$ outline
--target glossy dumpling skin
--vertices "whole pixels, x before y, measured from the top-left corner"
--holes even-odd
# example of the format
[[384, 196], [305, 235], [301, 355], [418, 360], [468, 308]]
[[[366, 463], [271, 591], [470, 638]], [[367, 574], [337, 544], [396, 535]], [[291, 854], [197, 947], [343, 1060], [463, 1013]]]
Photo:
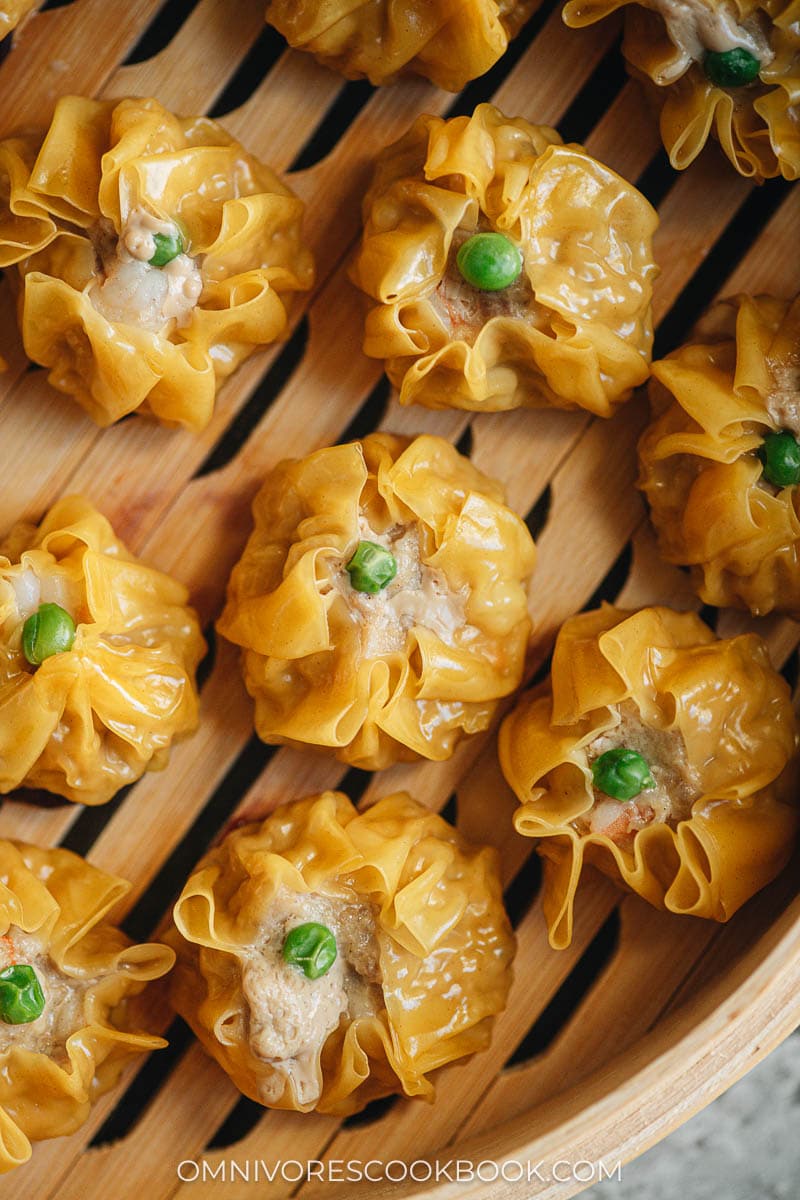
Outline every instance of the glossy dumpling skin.
[[653, 420], [639, 440], [640, 486], [647, 497], [661, 553], [667, 561], [691, 568], [694, 585], [703, 600], [713, 605], [745, 607], [758, 616], [774, 611], [800, 616], [800, 527], [796, 487], [773, 488], [764, 478], [759, 452], [765, 435], [783, 430], [800, 435], [800, 300], [739, 296], [715, 306], [698, 329], [696, 339], [654, 365], [650, 394]]
[[[0, 544], [0, 794], [22, 787], [48, 790], [76, 802], [95, 805], [107, 802], [122, 786], [134, 782], [147, 770], [165, 767], [173, 740], [195, 731], [198, 703], [194, 674], [206, 647], [184, 585], [136, 560], [124, 547], [105, 518], [80, 496], [58, 500], [39, 525], [18, 524]], [[72, 649], [45, 659], [34, 671], [22, 654], [23, 622], [43, 603], [56, 603], [68, 612], [78, 628]]]
[[[693, 163], [712, 133], [737, 172], [759, 181], [780, 175], [793, 181], [800, 173], [800, 128], [798, 102], [800, 83], [800, 3], [796, 0], [702, 0], [682, 5], [675, 0], [569, 0], [564, 9], [564, 21], [575, 28], [589, 25], [624, 7], [625, 31], [623, 50], [632, 74], [642, 79], [660, 109], [661, 134], [673, 168], [682, 169]], [[706, 51], [725, 52], [737, 47], [748, 50], [762, 64], [756, 80], [745, 86], [721, 87], [708, 78], [702, 64]]]
[[38, 0], [5, 0], [0, 6], [0, 40], [9, 35], [32, 10], [36, 7]]
[[[363, 208], [364, 234], [350, 275], [370, 299], [363, 349], [369, 356], [382, 359], [402, 403], [490, 412], [521, 407], [581, 408], [606, 417], [647, 378], [652, 341], [651, 290], [656, 271], [651, 244], [658, 217], [643, 195], [577, 145], [564, 145], [554, 129], [507, 117], [491, 105], [481, 103], [470, 117], [420, 116], [405, 135], [381, 154]], [[522, 255], [523, 271], [514, 286], [490, 294], [462, 285], [454, 259], [460, 242], [475, 232], [499, 232], [513, 241]]]
[[541, 0], [415, 0], [321, 0], [269, 0], [266, 19], [280, 31], [294, 48], [311, 52], [322, 62], [350, 78], [368, 77], [374, 85], [392, 82], [399, 74], [412, 73], [422, 75], [446, 90], [459, 91], [471, 80], [485, 73], [504, 53], [510, 40], [538, 7]]
[[174, 952], [162, 944], [135, 944], [105, 919], [108, 912], [128, 891], [130, 884], [89, 864], [75, 854], [59, 848], [44, 849], [3, 839], [0, 844], [0, 964], [31, 959], [33, 949], [47, 1004], [40, 1018], [26, 1025], [0, 1025], [0, 1172], [8, 1172], [31, 1158], [31, 1142], [72, 1134], [84, 1123], [95, 1100], [114, 1085], [131, 1056], [166, 1046], [165, 1040], [140, 1029], [134, 1000], [149, 982], [167, 974], [174, 961]]
[[[59, 100], [50, 127], [43, 134], [9, 137], [0, 146], [0, 241], [0, 265], [11, 268], [19, 286], [19, 320], [27, 356], [49, 369], [49, 383], [76, 399], [99, 424], [106, 425], [132, 412], [147, 413], [166, 423], [201, 431], [211, 419], [218, 384], [258, 348], [285, 334], [292, 295], [311, 286], [314, 264], [301, 236], [302, 204], [268, 167], [259, 162], [212, 120], [174, 117], [155, 100], [98, 101], [71, 96]], [[162, 268], [150, 264], [148, 232], [179, 235], [183, 251]]]
[[[229, 833], [194, 869], [174, 908], [175, 927], [166, 936], [179, 958], [173, 976], [172, 1003], [244, 1095], [272, 1107], [348, 1115], [378, 1096], [394, 1093], [433, 1099], [430, 1071], [488, 1046], [494, 1018], [504, 1007], [510, 985], [514, 940], [503, 906], [496, 851], [469, 845], [456, 830], [405, 793], [388, 796], [360, 815], [342, 793], [329, 792], [279, 807], [262, 824], [248, 824]], [[270, 1059], [254, 1052], [253, 1034], [258, 992], [247, 992], [246, 972], [257, 947], [261, 966], [272, 964], [273, 989], [269, 1016], [276, 1022], [284, 1008], [280, 987], [291, 989], [300, 981], [306, 991], [301, 1024], [313, 1021], [314, 997], [328, 977], [309, 982], [281, 958], [281, 944], [263, 940], [274, 906], [289, 896], [296, 921], [302, 919], [304, 905], [366, 906], [370, 912], [373, 958], [369, 993], [346, 1008], [323, 1042], [306, 1045], [305, 1084], [299, 1096], [297, 1060]]]
[[[608, 606], [570, 618], [558, 634], [549, 681], [524, 697], [501, 727], [499, 750], [503, 773], [521, 803], [513, 820], [522, 836], [538, 838], [545, 869], [543, 908], [553, 947], [570, 945], [575, 900], [584, 864], [592, 864], [658, 908], [725, 922], [752, 894], [775, 878], [790, 856], [798, 809], [787, 801], [788, 775], [777, 781], [796, 751], [796, 725], [788, 686], [772, 668], [765, 644], [754, 633], [720, 641], [695, 614], [654, 607], [631, 613]], [[614, 804], [595, 789], [591, 764], [612, 742], [650, 748], [649, 761], [656, 788], [641, 792], [633, 804]], [[667, 812], [656, 814], [658, 795], [667, 800]]]
[[[503, 490], [442, 439], [425, 435], [412, 440], [381, 433], [282, 463], [268, 477], [254, 503], [255, 528], [229, 582], [227, 601], [217, 629], [241, 647], [245, 684], [256, 702], [255, 725], [262, 740], [328, 747], [343, 761], [372, 770], [404, 758], [448, 759], [461, 736], [487, 728], [499, 700], [520, 684], [530, 627], [525, 589], [534, 563], [534, 544], [523, 521], [504, 504]], [[344, 568], [362, 539], [392, 543], [401, 566], [395, 581], [380, 596], [368, 597], [354, 591]]]

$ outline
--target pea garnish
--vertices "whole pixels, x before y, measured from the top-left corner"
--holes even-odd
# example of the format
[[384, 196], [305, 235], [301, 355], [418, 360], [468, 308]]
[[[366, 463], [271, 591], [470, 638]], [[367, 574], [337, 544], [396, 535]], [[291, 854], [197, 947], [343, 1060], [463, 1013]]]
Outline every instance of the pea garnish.
[[0, 1018], [4, 1023], [16, 1025], [29, 1023], [35, 1020], [42, 1014], [45, 1004], [44, 995], [34, 968], [26, 964], [14, 964], [0, 971]]
[[360, 541], [353, 556], [345, 567], [350, 576], [352, 587], [359, 592], [376, 594], [388, 585], [394, 578], [397, 572], [397, 563], [393, 555], [381, 545], [370, 541]]
[[177, 232], [174, 234], [156, 233], [152, 236], [156, 249], [152, 257], [148, 260], [150, 265], [160, 268], [165, 266], [183, 252], [184, 248], [181, 235]]
[[72, 649], [76, 633], [76, 626], [70, 614], [60, 606], [54, 603], [44, 603], [24, 622], [22, 634], [22, 647], [24, 656], [31, 665], [38, 666], [47, 658]]
[[730, 88], [745, 86], [757, 79], [761, 65], [759, 60], [747, 50], [742, 47], [722, 52], [710, 52], [706, 54], [703, 64], [705, 72], [710, 81], [719, 87]]
[[596, 788], [612, 798], [625, 802], [632, 800], [644, 790], [656, 786], [648, 764], [644, 757], [634, 750], [623, 747], [616, 747], [600, 755], [592, 765], [593, 782]]
[[317, 979], [328, 972], [337, 958], [337, 947], [335, 938], [331, 930], [323, 924], [310, 922], [295, 927], [287, 935], [283, 944], [283, 957], [286, 962], [301, 969], [308, 979]]
[[516, 281], [522, 270], [522, 256], [516, 244], [502, 234], [494, 232], [481, 232], [467, 239], [458, 250], [456, 261], [459, 271], [466, 282], [478, 290], [497, 291], [505, 289]]
[[790, 431], [770, 432], [765, 436], [758, 455], [763, 465], [763, 476], [770, 483], [779, 488], [794, 486], [800, 483], [800, 443]]

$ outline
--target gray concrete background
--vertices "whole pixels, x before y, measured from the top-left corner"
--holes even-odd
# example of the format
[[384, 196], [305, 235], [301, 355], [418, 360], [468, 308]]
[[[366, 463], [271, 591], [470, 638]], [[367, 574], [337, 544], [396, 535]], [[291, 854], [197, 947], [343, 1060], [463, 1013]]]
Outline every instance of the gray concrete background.
[[608, 1179], [581, 1192], [581, 1200], [800, 1200], [800, 1029], [707, 1108], [638, 1159], [622, 1168], [622, 1180]]

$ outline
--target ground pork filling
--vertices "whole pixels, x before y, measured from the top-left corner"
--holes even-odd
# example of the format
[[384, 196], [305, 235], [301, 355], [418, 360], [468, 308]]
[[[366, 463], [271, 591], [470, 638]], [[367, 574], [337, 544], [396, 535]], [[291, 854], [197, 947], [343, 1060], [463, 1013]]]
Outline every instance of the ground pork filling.
[[73, 978], [60, 969], [52, 960], [46, 948], [36, 935], [27, 933], [11, 925], [6, 935], [0, 938], [0, 971], [12, 965], [30, 965], [35, 971], [44, 996], [45, 1005], [41, 1016], [31, 1022], [15, 1025], [0, 1021], [0, 1053], [4, 1053], [14, 1046], [46, 1055], [59, 1063], [67, 1062], [66, 1043], [68, 1036], [87, 1025], [84, 1013], [85, 994], [96, 980]]
[[428, 299], [451, 339], [464, 341], [472, 346], [486, 324], [493, 318], [503, 317], [528, 323], [534, 323], [538, 309], [524, 268], [516, 281], [508, 287], [497, 291], [484, 291], [477, 289], [465, 281], [457, 266], [457, 254], [462, 244], [478, 232], [491, 232], [491, 227], [484, 219], [475, 229], [457, 228], [454, 233], [444, 275]]
[[[289, 1082], [300, 1105], [313, 1105], [321, 1095], [320, 1055], [327, 1039], [341, 1023], [375, 1014], [384, 1007], [380, 984], [381, 978], [374, 906], [368, 903], [312, 894], [295, 894], [283, 889], [276, 894], [257, 941], [246, 953], [242, 967], [242, 987], [247, 1009], [247, 1035], [252, 1053], [274, 1069], [260, 1084], [260, 1098], [264, 1104], [278, 1102]], [[291, 929], [311, 921], [325, 925], [335, 936], [338, 957], [326, 974], [317, 979], [308, 979], [300, 968], [283, 960], [283, 942]]]
[[766, 410], [771, 420], [778, 429], [788, 430], [796, 437], [800, 437], [800, 364], [771, 364], [770, 371], [774, 384], [766, 399]]
[[175, 223], [161, 220], [139, 207], [130, 211], [118, 237], [110, 222], [101, 222], [95, 231], [94, 240], [99, 274], [89, 288], [88, 295], [96, 310], [109, 322], [133, 325], [155, 332], [167, 333], [188, 326], [203, 289], [202, 272], [196, 260], [186, 253], [180, 253], [163, 267], [152, 266], [149, 261], [156, 252], [155, 234], [173, 237], [180, 233]]
[[[774, 427], [773, 432], [785, 431], [791, 433], [796, 439], [800, 439], [800, 365], [771, 363], [769, 368], [774, 383], [765, 400], [766, 411]], [[771, 482], [762, 473], [757, 482], [757, 487], [773, 496], [777, 496], [782, 489]], [[768, 432], [761, 427], [757, 427], [764, 437]]]
[[692, 805], [701, 792], [698, 772], [689, 764], [683, 739], [678, 730], [660, 730], [643, 724], [638, 708], [630, 701], [624, 701], [618, 706], [619, 724], [596, 737], [586, 747], [587, 760], [590, 767], [603, 754], [612, 749], [623, 747], [636, 751], [646, 760], [656, 785], [642, 791], [631, 801], [621, 802], [594, 788], [594, 806], [571, 823], [579, 834], [601, 834], [622, 847], [630, 849], [637, 831], [652, 823], [659, 822], [675, 827], [678, 822], [690, 816]]
[[755, 14], [742, 20], [735, 4], [730, 0], [648, 0], [646, 6], [660, 15], [665, 23], [667, 35], [679, 54], [679, 61], [662, 70], [657, 83], [668, 84], [679, 78], [693, 62], [702, 62], [707, 52], [723, 53], [735, 49], [747, 50], [765, 67], [774, 57], [762, 14]]
[[344, 562], [332, 565], [330, 584], [344, 599], [361, 632], [363, 657], [372, 658], [403, 651], [409, 630], [421, 626], [435, 634], [447, 645], [455, 645], [457, 633], [461, 642], [477, 636], [479, 631], [467, 623], [465, 612], [468, 590], [455, 591], [449, 584], [443, 572], [422, 562], [419, 525], [396, 525], [379, 534], [362, 515], [359, 519], [359, 539], [376, 543], [390, 551], [398, 566], [393, 580], [377, 594], [360, 592], [353, 587]]

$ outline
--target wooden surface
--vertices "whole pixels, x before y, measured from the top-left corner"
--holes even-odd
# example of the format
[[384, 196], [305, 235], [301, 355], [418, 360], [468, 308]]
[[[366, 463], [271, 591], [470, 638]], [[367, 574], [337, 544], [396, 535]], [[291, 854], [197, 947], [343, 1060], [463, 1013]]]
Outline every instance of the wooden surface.
[[[511, 505], [530, 518], [540, 552], [530, 600], [536, 628], [532, 672], [543, 666], [561, 620], [602, 597], [629, 605], [658, 601], [697, 607], [682, 574], [659, 563], [634, 484], [634, 445], [646, 413], [641, 397], [609, 423], [549, 412], [484, 416], [397, 408], [377, 363], [360, 356], [361, 306], [344, 273], [359, 222], [359, 202], [374, 154], [422, 111], [465, 111], [491, 96], [508, 113], [551, 125], [639, 184], [661, 213], [655, 251], [663, 269], [654, 294], [661, 354], [677, 343], [716, 294], [745, 289], [789, 296], [799, 288], [800, 191], [776, 180], [757, 190], [734, 174], [715, 148], [680, 177], [670, 170], [637, 87], [623, 75], [614, 21], [577, 33], [563, 28], [557, 6], [544, 4], [499, 67], [457, 99], [417, 80], [379, 91], [342, 81], [305, 56], [284, 51], [280, 38], [263, 26], [263, 0], [76, 1], [35, 14], [20, 30], [0, 70], [0, 130], [45, 121], [58, 94], [154, 95], [183, 115], [208, 110], [289, 180], [308, 205], [306, 231], [318, 261], [318, 286], [298, 307], [291, 340], [251, 359], [223, 388], [211, 426], [198, 437], [133, 419], [102, 432], [23, 361], [7, 287], [0, 285], [0, 349], [12, 366], [0, 380], [0, 526], [40, 515], [61, 493], [82, 491], [105, 512], [135, 553], [186, 582], [207, 625], [220, 611], [226, 577], [248, 534], [250, 498], [275, 462], [377, 427], [449, 436], [486, 471], [506, 481]], [[375, 1106], [359, 1121], [266, 1112], [241, 1097], [166, 1008], [157, 1015], [172, 1048], [136, 1065], [122, 1088], [102, 1099], [78, 1135], [36, 1146], [31, 1164], [0, 1182], [0, 1199], [250, 1196], [253, 1184], [180, 1183], [175, 1170], [180, 1160], [350, 1158], [466, 1155], [584, 1159], [630, 1159], [720, 1092], [800, 1021], [800, 907], [789, 872], [723, 928], [657, 913], [597, 877], [580, 894], [574, 945], [561, 955], [549, 950], [538, 903], [538, 864], [510, 825], [511, 798], [498, 773], [490, 736], [463, 745], [449, 763], [399, 767], [370, 778], [320, 756], [264, 747], [252, 736], [252, 715], [231, 646], [219, 642], [204, 676], [201, 732], [175, 750], [167, 771], [146, 777], [125, 798], [95, 811], [72, 806], [40, 809], [9, 800], [0, 808], [0, 835], [64, 844], [134, 882], [120, 915], [132, 936], [145, 937], [157, 930], [195, 860], [231, 817], [338, 784], [363, 803], [403, 786], [452, 817], [471, 835], [499, 845], [520, 943], [515, 986], [489, 1052], [442, 1073], [436, 1105], [399, 1101]], [[507, 1187], [415, 1188], [418, 1195], [567, 1197], [580, 1183]], [[793, 684], [797, 673], [796, 625], [776, 618], [757, 624]], [[276, 1198], [320, 1188], [260, 1183], [257, 1194]], [[747, 626], [740, 614], [722, 614], [716, 626], [724, 635]]]

